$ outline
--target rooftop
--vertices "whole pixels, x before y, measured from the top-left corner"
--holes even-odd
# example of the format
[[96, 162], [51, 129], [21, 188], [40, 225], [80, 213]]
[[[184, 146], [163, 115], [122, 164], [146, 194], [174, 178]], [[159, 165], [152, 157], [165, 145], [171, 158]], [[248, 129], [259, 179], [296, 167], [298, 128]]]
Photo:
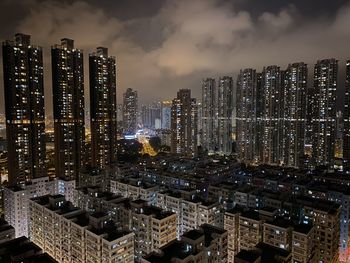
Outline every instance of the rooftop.
[[244, 260], [244, 262], [249, 263], [253, 263], [257, 261], [260, 257], [260, 254], [256, 251], [252, 251], [242, 250], [235, 256], [235, 260], [236, 259]]
[[183, 237], [193, 240], [197, 240], [202, 237], [203, 237], [203, 233], [200, 230], [194, 229], [192, 230], [191, 230], [183, 234]]
[[259, 212], [258, 212], [254, 210], [248, 210], [246, 211], [245, 211], [241, 213], [241, 217], [252, 219], [258, 221], [260, 220], [260, 216]]
[[309, 224], [296, 224], [294, 225], [293, 226], [294, 232], [302, 233], [303, 234], [307, 234], [313, 229], [313, 225]]
[[[36, 262], [54, 263], [57, 262], [46, 254], [43, 253], [39, 246], [35, 245], [34, 243], [29, 241], [26, 237], [21, 237], [14, 239], [10, 240], [1, 244], [0, 249], [0, 262], [14, 262], [13, 260], [24, 262], [31, 262], [35, 263]], [[45, 259], [45, 261], [41, 261], [41, 259]]]
[[177, 258], [182, 260], [194, 253], [193, 249], [184, 242], [182, 241], [174, 240], [161, 248], [161, 253], [156, 253], [154, 252], [144, 258], [151, 263], [160, 263], [173, 262], [173, 258]]

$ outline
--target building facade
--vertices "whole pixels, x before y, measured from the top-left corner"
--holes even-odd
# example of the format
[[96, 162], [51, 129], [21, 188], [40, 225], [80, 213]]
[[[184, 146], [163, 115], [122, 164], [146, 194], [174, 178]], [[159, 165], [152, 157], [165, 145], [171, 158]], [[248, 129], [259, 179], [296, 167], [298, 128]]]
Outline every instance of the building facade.
[[218, 141], [217, 146], [217, 150], [218, 154], [223, 155], [230, 155], [232, 152], [232, 122], [233, 106], [234, 108], [233, 101], [233, 81], [232, 77], [225, 76], [220, 78], [219, 77], [218, 90], [218, 97], [217, 101], [218, 113], [218, 118], [217, 139]]
[[56, 178], [50, 181], [48, 177], [41, 177], [33, 179], [27, 184], [22, 185], [21, 187], [17, 186], [13, 186], [4, 188], [3, 194], [4, 210], [4, 218], [10, 225], [14, 227], [15, 231], [15, 236], [18, 237], [24, 236], [29, 237], [28, 228], [28, 203], [30, 198], [46, 195], [50, 193], [53, 194], [61, 194], [65, 196], [67, 200], [72, 200], [73, 196], [73, 190], [76, 185], [74, 180], [68, 181]]
[[314, 81], [313, 94], [312, 125], [313, 129], [312, 144], [312, 157], [314, 165], [334, 165], [336, 129], [336, 99], [337, 83], [338, 61], [334, 59], [326, 59], [324, 60], [319, 60], [314, 68]]
[[171, 152], [182, 155], [191, 156], [197, 156], [197, 133], [198, 129], [197, 124], [197, 110], [196, 99], [191, 98], [191, 91], [188, 89], [180, 89], [177, 94], [177, 98], [172, 101], [171, 122], [171, 129], [172, 133], [171, 144]]
[[282, 161], [283, 165], [293, 167], [299, 167], [303, 164], [305, 144], [306, 127], [307, 97], [307, 80], [308, 76], [307, 65], [302, 62], [298, 63], [289, 64], [287, 69], [284, 74], [283, 85], [284, 108], [283, 109], [283, 133], [282, 137], [283, 155]]
[[241, 70], [237, 80], [237, 91], [236, 102], [237, 108], [236, 121], [237, 119], [236, 128], [236, 134], [237, 150], [239, 158], [243, 162], [251, 162], [257, 160], [257, 143], [256, 141], [258, 137], [257, 134], [257, 98], [257, 77], [256, 70], [252, 69], [245, 69]]
[[171, 110], [172, 102], [170, 101], [162, 101], [161, 106], [161, 127], [162, 129], [166, 129], [170, 130], [171, 126]]
[[15, 41], [7, 41], [2, 44], [3, 54], [3, 62], [5, 101], [6, 131], [7, 140], [9, 184], [21, 183], [31, 179], [45, 176], [46, 172], [45, 155], [46, 151], [45, 134], [45, 119], [44, 96], [43, 71], [43, 63], [42, 48], [30, 44], [30, 35], [19, 34], [15, 34]]
[[116, 89], [116, 62], [115, 57], [108, 56], [108, 48], [99, 47], [96, 52], [89, 55], [90, 93], [91, 128], [92, 160], [92, 165], [103, 169], [109, 165], [115, 163], [116, 159], [117, 120]]
[[65, 178], [69, 180], [74, 179], [78, 180], [79, 176], [79, 172], [85, 161], [85, 124], [84, 101], [84, 83], [83, 60], [83, 51], [74, 48], [74, 40], [65, 38], [61, 40], [61, 44], [53, 46], [51, 50], [52, 60], [52, 73], [53, 101], [54, 119], [55, 141], [55, 170], [56, 176]]
[[216, 86], [215, 79], [211, 78], [207, 78], [202, 81], [202, 114], [201, 118], [202, 120], [201, 141], [201, 145], [204, 151], [208, 152], [208, 154], [212, 154], [215, 152], [217, 144], [216, 143], [216, 130], [217, 126], [216, 121], [216, 114], [217, 110], [216, 99]]
[[128, 88], [124, 94], [123, 95], [123, 125], [124, 127], [123, 132], [126, 133], [134, 133], [136, 132], [137, 124], [138, 104], [138, 98], [137, 91], [132, 90], [131, 88]]
[[261, 113], [261, 139], [260, 160], [262, 163], [275, 164], [280, 164], [282, 147], [280, 147], [281, 139], [281, 117], [283, 106], [283, 99], [281, 85], [281, 72], [279, 66], [267, 66], [269, 67], [264, 67], [262, 75], [262, 85], [261, 94], [262, 98]]
[[116, 229], [108, 214], [104, 213], [88, 213], [78, 208], [74, 207], [71, 203], [67, 202], [63, 196], [59, 195], [49, 195], [32, 199], [29, 202], [30, 236], [34, 243], [38, 244], [41, 248], [58, 262], [93, 263], [134, 262], [134, 234], [130, 232]]

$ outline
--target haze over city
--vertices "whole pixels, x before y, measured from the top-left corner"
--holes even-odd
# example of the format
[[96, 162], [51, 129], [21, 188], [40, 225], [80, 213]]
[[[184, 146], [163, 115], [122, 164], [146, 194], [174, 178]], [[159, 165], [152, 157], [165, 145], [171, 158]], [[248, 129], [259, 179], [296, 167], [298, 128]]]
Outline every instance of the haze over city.
[[273, 0], [91, 0], [85, 1], [63, 0], [0, 0], [0, 166], [0, 262], [13, 263], [323, 263], [350, 263], [350, 2], [341, 0], [297, 1]]
[[[312, 67], [318, 59], [332, 57], [339, 59], [339, 94], [344, 93], [344, 70], [345, 60], [348, 56], [350, 33], [348, 26], [350, 22], [350, 4], [344, 0], [329, 1], [325, 0], [317, 1], [263, 1], [241, 0], [224, 1], [220, 0], [168, 1], [155, 0], [145, 1], [92, 1], [37, 1], [33, 0], [15, 1], [4, 0], [0, 2], [0, 22], [4, 25], [0, 29], [0, 40], [11, 39], [15, 31], [32, 35], [32, 43], [44, 47], [44, 69], [46, 114], [52, 115], [52, 105], [50, 53], [50, 47], [65, 37], [74, 39], [76, 47], [84, 50], [85, 57], [98, 46], [108, 46], [110, 54], [117, 57], [117, 89], [118, 103], [121, 102], [122, 94], [128, 87], [138, 90], [141, 102], [148, 103], [158, 100], [173, 98], [178, 88], [191, 88], [195, 97], [200, 97], [200, 83], [203, 78], [209, 76], [231, 75], [236, 76], [240, 69], [250, 67], [260, 70], [266, 65], [278, 65], [284, 68], [289, 63], [303, 61]], [[0, 81], [0, 112], [4, 112], [3, 83]], [[88, 97], [88, 75], [86, 71], [85, 78], [85, 93]], [[342, 96], [338, 96], [338, 108], [342, 108]], [[85, 69], [89, 59], [85, 59]], [[0, 68], [0, 79], [3, 73]]]

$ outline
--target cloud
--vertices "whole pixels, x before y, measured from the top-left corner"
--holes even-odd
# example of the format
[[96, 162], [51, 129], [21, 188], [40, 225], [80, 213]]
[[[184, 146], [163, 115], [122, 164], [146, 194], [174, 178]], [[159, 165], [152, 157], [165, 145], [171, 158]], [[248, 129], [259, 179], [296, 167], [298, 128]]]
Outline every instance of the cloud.
[[168, 3], [161, 11], [162, 16], [167, 17], [166, 26], [166, 38], [159, 49], [155, 50], [153, 53], [159, 66], [169, 69], [171, 73], [181, 76], [190, 74], [194, 71], [211, 70], [218, 70], [218, 64], [222, 64], [226, 62], [219, 60], [223, 52], [239, 46], [244, 38], [244, 34], [252, 30], [252, 23], [248, 12], [234, 12], [227, 6], [218, 6], [215, 1], [196, 1], [181, 1]]
[[285, 67], [289, 62], [304, 61], [311, 66], [317, 59], [331, 57], [346, 59], [349, 53], [350, 32], [347, 27], [350, 23], [350, 5], [341, 7], [335, 17], [315, 17], [311, 20], [301, 16], [295, 6], [287, 5], [275, 13], [263, 12], [254, 17], [248, 10], [238, 10], [226, 1], [216, 0], [167, 0], [154, 16], [121, 20], [113, 16], [110, 10], [107, 15], [100, 7], [81, 1], [72, 2], [48, 0], [31, 5], [30, 11], [19, 22], [15, 30], [33, 35], [33, 43], [45, 47], [45, 79], [47, 108], [51, 108], [50, 46], [64, 37], [74, 38], [77, 47], [85, 50], [85, 69], [86, 91], [88, 93], [88, 76], [87, 55], [98, 46], [102, 45], [109, 48], [109, 54], [117, 56], [118, 66], [118, 98], [121, 103], [121, 93], [128, 87], [139, 90], [140, 100], [150, 102], [157, 99], [174, 97], [179, 88], [191, 88], [196, 96], [200, 96], [200, 80], [207, 76], [217, 77], [224, 74], [236, 75], [240, 68], [251, 67], [261, 70], [264, 65], [276, 64]]
[[[141, 46], [137, 45], [126, 36], [124, 34], [125, 23], [115, 18], [107, 16], [102, 10], [83, 2], [75, 2], [69, 5], [66, 3], [60, 3], [53, 1], [46, 1], [38, 7], [32, 9], [29, 14], [18, 26], [17, 31], [24, 32], [32, 35], [33, 42], [43, 46], [45, 50], [44, 62], [45, 64], [45, 82], [49, 95], [46, 95], [47, 106], [51, 108], [51, 96], [50, 46], [56, 43], [60, 43], [60, 39], [64, 37], [75, 39], [75, 47], [84, 50], [85, 62], [85, 88], [87, 94], [88, 92], [88, 53], [92, 52], [97, 46], [105, 46], [109, 48], [109, 54], [117, 56], [118, 85], [124, 88], [129, 87], [139, 89], [142, 84], [147, 83], [147, 79], [159, 77], [159, 68], [152, 67], [152, 63]], [[86, 105], [89, 105], [88, 100], [86, 100]], [[120, 96], [122, 92], [118, 90]]]

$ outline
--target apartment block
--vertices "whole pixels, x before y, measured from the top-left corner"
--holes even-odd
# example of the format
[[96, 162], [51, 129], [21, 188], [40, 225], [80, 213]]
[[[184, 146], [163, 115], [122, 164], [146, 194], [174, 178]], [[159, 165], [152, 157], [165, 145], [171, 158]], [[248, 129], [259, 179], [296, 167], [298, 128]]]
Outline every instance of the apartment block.
[[115, 262], [134, 262], [134, 234], [130, 232], [122, 230], [118, 230], [107, 213], [98, 212], [94, 213], [88, 213], [80, 209], [75, 207], [61, 195], [47, 195], [40, 197], [34, 198], [29, 201], [30, 221], [30, 231], [31, 239], [58, 262], [91, 263], [106, 262], [110, 263]]
[[315, 253], [316, 252], [315, 235], [316, 228], [313, 226], [303, 224], [303, 225], [294, 226], [293, 230], [292, 239], [292, 250], [293, 262], [298, 263], [316, 263], [317, 259]]
[[168, 191], [158, 193], [158, 206], [166, 210], [175, 212], [178, 216], [178, 238], [184, 233], [192, 229], [196, 229], [203, 224], [211, 224], [218, 227], [223, 227], [223, 213], [221, 210], [221, 206], [218, 202], [204, 201], [198, 198], [184, 195], [184, 193]]
[[232, 210], [225, 212], [224, 217], [224, 228], [228, 233], [228, 261], [229, 263], [234, 262], [234, 258], [235, 256], [239, 251], [239, 219], [240, 213], [241, 211], [237, 209], [233, 210]]
[[224, 230], [210, 225], [204, 224], [199, 229], [190, 231], [185, 233], [180, 240], [175, 240], [160, 249], [162, 250], [157, 253], [154, 252], [142, 259], [141, 263], [149, 263], [172, 262], [180, 263], [193, 262], [223, 263], [227, 263], [227, 232]]
[[177, 229], [177, 225], [176, 214], [171, 212], [166, 212], [159, 208], [147, 206], [147, 202], [142, 200], [135, 200], [130, 203], [131, 207], [131, 228], [135, 235], [135, 256], [139, 261], [143, 255], [144, 256], [152, 252], [157, 250], [171, 241], [176, 239]]
[[243, 249], [247, 250], [251, 249], [256, 245], [261, 242], [262, 242], [263, 234], [263, 221], [260, 217], [258, 212], [251, 210], [249, 211], [245, 211], [241, 213], [239, 220], [239, 250], [243, 250]]
[[135, 256], [138, 261], [142, 256], [157, 250], [177, 237], [177, 217], [175, 213], [154, 206], [150, 206], [146, 200], [137, 199], [133, 200], [120, 195], [102, 191], [101, 187], [95, 186], [93, 187], [85, 187], [74, 190], [74, 200], [73, 204], [85, 210], [96, 213], [97, 212], [107, 212], [111, 219], [115, 222], [118, 228], [127, 229], [135, 233]]
[[292, 256], [290, 252], [286, 250], [279, 248], [263, 243], [258, 243], [253, 249], [249, 250], [243, 250], [238, 253], [235, 257], [234, 262], [237, 263], [291, 263], [292, 261]]
[[340, 206], [333, 202], [318, 200], [316, 203], [315, 200], [311, 198], [302, 198], [298, 201], [304, 203], [304, 220], [312, 222], [316, 228], [315, 234], [316, 252], [316, 258], [321, 261], [321, 260], [325, 263], [330, 263], [337, 262], [339, 255], [340, 229], [340, 213], [341, 211]]
[[276, 218], [271, 222], [264, 222], [263, 227], [263, 242], [267, 244], [287, 250], [291, 251], [292, 238], [293, 230], [292, 226], [292, 222], [280, 218]]
[[15, 228], [16, 237], [24, 236], [29, 237], [28, 228], [28, 200], [31, 198], [45, 195], [50, 194], [61, 194], [65, 196], [67, 200], [72, 200], [72, 192], [75, 186], [75, 181], [67, 181], [63, 179], [55, 179], [51, 180], [47, 177], [42, 177], [40, 178], [35, 178], [20, 186], [15, 186], [4, 188], [4, 211], [5, 219], [9, 224]]
[[111, 190], [110, 190], [112, 193], [119, 194], [125, 197], [130, 198], [134, 200], [139, 199], [145, 200], [147, 201], [149, 205], [156, 205], [156, 199], [158, 190], [159, 192], [159, 187], [156, 185], [146, 183], [139, 181], [130, 181], [124, 180], [120, 179], [122, 180], [111, 180]]

